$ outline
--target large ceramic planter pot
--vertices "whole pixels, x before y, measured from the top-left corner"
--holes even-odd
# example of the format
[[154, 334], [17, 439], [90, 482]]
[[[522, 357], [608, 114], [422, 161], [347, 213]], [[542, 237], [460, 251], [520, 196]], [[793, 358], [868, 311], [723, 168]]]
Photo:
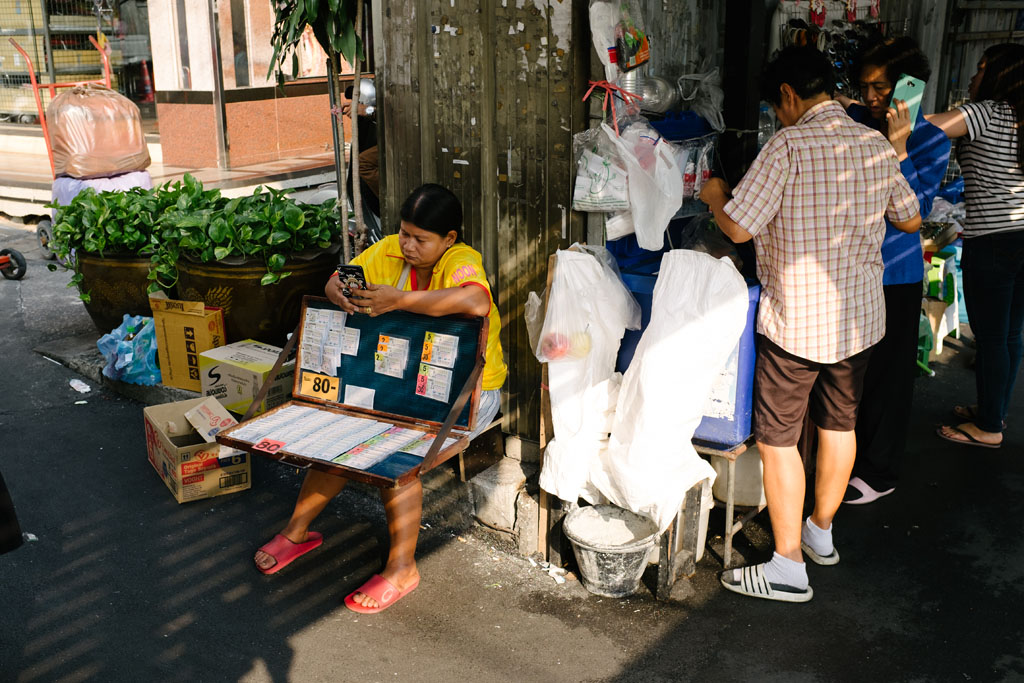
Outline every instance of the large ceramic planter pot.
[[77, 258], [79, 271], [82, 276], [82, 291], [89, 293], [90, 300], [85, 306], [96, 327], [104, 333], [108, 333], [122, 323], [124, 314], [148, 316], [152, 315], [147, 292], [150, 258], [108, 255], [103, 257], [79, 252]]
[[325, 283], [338, 263], [337, 249], [312, 255], [289, 258], [283, 270], [293, 273], [274, 285], [261, 286], [261, 279], [267, 270], [262, 259], [249, 259], [233, 263], [225, 261], [198, 263], [183, 258], [178, 261], [178, 292], [181, 299], [192, 301], [203, 301], [209, 306], [217, 306], [224, 310], [227, 343], [250, 339], [281, 346], [285, 343], [287, 334], [293, 330], [299, 318], [303, 295], [323, 295]]

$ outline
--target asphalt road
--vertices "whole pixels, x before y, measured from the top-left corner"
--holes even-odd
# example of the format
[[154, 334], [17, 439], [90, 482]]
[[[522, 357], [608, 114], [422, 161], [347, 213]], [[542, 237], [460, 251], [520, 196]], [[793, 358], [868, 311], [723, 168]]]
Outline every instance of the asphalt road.
[[[735, 596], [717, 586], [718, 562], [708, 553], [675, 602], [656, 603], [646, 585], [632, 598], [617, 601], [590, 595], [575, 581], [560, 586], [525, 560], [494, 549], [487, 536], [451, 512], [463, 503], [430, 498], [418, 554], [423, 581], [419, 589], [383, 614], [365, 617], [347, 612], [341, 599], [378, 568], [386, 546], [382, 510], [371, 491], [345, 491], [316, 525], [326, 536], [325, 546], [274, 576], [261, 576], [250, 564], [253, 550], [280, 528], [301, 482], [294, 470], [257, 459], [252, 491], [178, 506], [146, 460], [141, 405], [99, 386], [83, 396], [68, 385], [78, 375], [32, 352], [42, 342], [92, 330], [91, 323], [63, 274], [46, 271], [29, 232], [0, 222], [0, 247], [16, 246], [29, 257], [29, 274], [20, 282], [0, 280], [0, 467], [15, 499], [23, 529], [37, 539], [0, 558], [0, 681], [668, 681], [695, 680], [808, 681], [999, 681], [1024, 679], [1024, 549], [1019, 520], [1024, 512], [1024, 420], [1011, 419], [1001, 451], [971, 449], [944, 443], [932, 434], [954, 403], [974, 397], [968, 350], [958, 342], [937, 367], [937, 377], [918, 379], [904, 482], [895, 494], [869, 507], [841, 509], [835, 531], [843, 562], [834, 567], [809, 566], [815, 599], [806, 605], [785, 605]], [[756, 523], [740, 542], [740, 550], [754, 560], [768, 555], [765, 529]], [[714, 512], [710, 534], [722, 533], [722, 514]], [[1014, 416], [1024, 409], [1020, 390]]]

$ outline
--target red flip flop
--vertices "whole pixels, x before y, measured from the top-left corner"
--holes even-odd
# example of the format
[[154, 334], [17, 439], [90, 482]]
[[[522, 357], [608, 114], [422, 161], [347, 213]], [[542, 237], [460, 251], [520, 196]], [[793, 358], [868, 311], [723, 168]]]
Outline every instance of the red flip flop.
[[257, 565], [257, 569], [264, 574], [273, 574], [279, 571], [299, 557], [320, 546], [324, 540], [319, 532], [308, 532], [308, 540], [301, 543], [294, 543], [281, 534], [276, 534], [271, 541], [258, 549], [274, 557], [276, 563], [266, 570]]
[[[375, 574], [359, 588], [348, 595], [344, 601], [345, 606], [352, 611], [364, 614], [374, 614], [382, 611], [414, 590], [419, 584], [418, 578], [413, 584], [403, 591], [399, 591], [395, 586], [378, 574]], [[366, 607], [355, 602], [353, 598], [356, 593], [362, 593], [371, 597], [379, 603], [377, 607]]]

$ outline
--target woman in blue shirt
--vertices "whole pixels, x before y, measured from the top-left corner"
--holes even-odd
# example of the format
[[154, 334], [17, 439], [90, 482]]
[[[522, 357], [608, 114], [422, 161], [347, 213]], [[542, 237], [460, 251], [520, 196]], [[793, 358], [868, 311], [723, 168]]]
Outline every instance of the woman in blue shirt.
[[[884, 338], [874, 347], [865, 376], [856, 429], [857, 455], [845, 502], [849, 504], [866, 504], [894, 491], [898, 479], [900, 461], [906, 445], [909, 423], [906, 416], [913, 395], [924, 270], [922, 247], [918, 233], [908, 234], [895, 229], [886, 218], [886, 233], [882, 247], [884, 268], [883, 282], [886, 310], [886, 330]], [[869, 47], [860, 57], [857, 70], [863, 103], [839, 97], [851, 118], [886, 135], [900, 159], [901, 171], [917, 195], [922, 218], [928, 216], [948, 165], [950, 141], [940, 129], [927, 122], [920, 111], [912, 123], [906, 103], [892, 100], [893, 87], [903, 74], [926, 81], [931, 74], [927, 59], [912, 38], [901, 38]]]

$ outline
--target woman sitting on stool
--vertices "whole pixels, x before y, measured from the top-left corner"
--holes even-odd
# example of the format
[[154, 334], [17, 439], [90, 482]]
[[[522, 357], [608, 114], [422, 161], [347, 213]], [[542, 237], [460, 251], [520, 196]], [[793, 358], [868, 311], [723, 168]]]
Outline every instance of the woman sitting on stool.
[[[414, 190], [402, 206], [399, 234], [384, 238], [351, 261], [363, 267], [368, 287], [344, 296], [339, 278], [332, 276], [324, 289], [328, 299], [350, 314], [380, 315], [397, 309], [430, 316], [465, 314], [490, 317], [480, 402], [470, 439], [492, 422], [500, 407], [500, 390], [507, 374], [499, 338], [500, 320], [478, 252], [462, 241], [462, 208], [456, 196], [440, 185], [426, 184]], [[381, 490], [388, 526], [390, 546], [385, 568], [344, 599], [347, 608], [360, 613], [378, 613], [417, 587], [420, 579], [414, 557], [422, 513], [422, 487], [419, 478], [399, 488]], [[345, 477], [317, 470], [308, 471], [289, 522], [280, 533], [258, 550], [254, 558], [258, 569], [265, 574], [273, 574], [322, 543], [322, 535], [308, 530], [311, 523], [348, 482]]]

